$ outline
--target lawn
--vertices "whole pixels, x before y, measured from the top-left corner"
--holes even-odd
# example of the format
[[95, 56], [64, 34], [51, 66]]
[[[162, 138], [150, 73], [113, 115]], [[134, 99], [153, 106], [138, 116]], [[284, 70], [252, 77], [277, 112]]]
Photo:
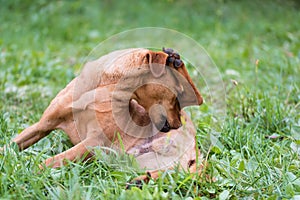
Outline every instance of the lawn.
[[[194, 107], [191, 111], [197, 131], [197, 141], [208, 163], [203, 176], [195, 177], [188, 173], [176, 170], [162, 173], [157, 181], [152, 180], [141, 189], [134, 187], [129, 190], [125, 190], [126, 183], [143, 172], [137, 168], [130, 157], [122, 155], [104, 155], [98, 151], [96, 160], [89, 162], [70, 163], [66, 166], [59, 169], [47, 169], [40, 173], [38, 164], [47, 158], [71, 147], [71, 143], [65, 135], [58, 130], [22, 153], [14, 146], [0, 156], [0, 199], [205, 199], [300, 199], [300, 24], [300, 3], [296, 1], [270, 0], [262, 1], [206, 0], [120, 1], [41, 1], [20, 0], [10, 1], [0, 0], [0, 147], [8, 143], [11, 138], [38, 120], [53, 97], [71, 80], [78, 74], [89, 53], [101, 42], [115, 34], [135, 28], [150, 27], [161, 27], [175, 30], [188, 36], [203, 47], [212, 59], [220, 74], [226, 97], [223, 102], [226, 107], [225, 116], [217, 117], [213, 101], [208, 101], [199, 108]], [[202, 78], [193, 77], [204, 97], [210, 97]], [[161, 41], [161, 47], [165, 45], [165, 41]], [[218, 95], [217, 91], [209, 94]]]

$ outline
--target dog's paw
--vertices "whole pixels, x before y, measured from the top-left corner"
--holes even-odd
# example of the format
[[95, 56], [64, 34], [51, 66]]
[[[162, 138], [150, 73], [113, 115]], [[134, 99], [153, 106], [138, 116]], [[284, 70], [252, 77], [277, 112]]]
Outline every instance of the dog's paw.
[[167, 53], [170, 56], [168, 56], [166, 64], [171, 67], [178, 68], [180, 68], [182, 66], [183, 62], [180, 58], [180, 55], [172, 49], [170, 48], [164, 48], [163, 46], [163, 52]]
[[133, 187], [136, 187], [140, 189], [142, 189], [143, 184], [142, 180], [134, 180], [126, 184], [126, 188], [124, 189], [129, 190]]
[[131, 189], [132, 187], [136, 187], [140, 189], [142, 189], [143, 184], [146, 183], [146, 184], [150, 181], [151, 177], [151, 175], [148, 171], [146, 174], [147, 175], [142, 175], [138, 177], [137, 177], [128, 183], [126, 185], [126, 189]]

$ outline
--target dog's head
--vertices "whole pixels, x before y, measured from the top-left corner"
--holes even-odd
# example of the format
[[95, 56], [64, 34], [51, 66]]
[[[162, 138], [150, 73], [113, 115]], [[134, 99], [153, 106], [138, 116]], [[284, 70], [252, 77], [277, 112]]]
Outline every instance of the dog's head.
[[167, 132], [171, 129], [176, 129], [181, 126], [180, 115], [180, 110], [187, 106], [202, 104], [203, 100], [199, 92], [192, 81], [182, 60], [180, 60], [180, 56], [171, 49], [165, 49], [161, 52], [148, 51], [144, 56], [143, 61], [148, 67], [151, 73], [143, 76], [142, 80], [143, 84], [134, 91], [130, 99], [129, 108], [132, 119], [139, 125], [145, 125], [151, 121], [156, 127], [159, 130], [163, 132]]
[[[145, 120], [141, 124], [141, 120], [146, 118], [144, 113], [147, 113], [148, 117], [155, 126], [159, 130], [163, 132], [167, 132], [171, 129], [176, 129], [181, 126], [180, 115], [180, 106], [176, 94], [168, 88], [160, 84], [152, 83], [150, 84], [146, 84], [137, 89], [134, 93], [130, 102], [130, 109], [131, 115], [136, 123], [140, 123], [139, 125], [145, 125]], [[138, 109], [138, 112], [135, 111]]]

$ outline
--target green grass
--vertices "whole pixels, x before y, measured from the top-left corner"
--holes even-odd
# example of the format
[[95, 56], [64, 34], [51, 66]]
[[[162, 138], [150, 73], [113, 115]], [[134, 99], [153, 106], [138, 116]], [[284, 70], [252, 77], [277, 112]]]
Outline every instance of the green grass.
[[[31, 124], [37, 121], [53, 97], [79, 72], [81, 64], [90, 51], [100, 42], [112, 35], [133, 28], [155, 26], [175, 29], [191, 37], [204, 47], [216, 64], [222, 75], [227, 95], [227, 117], [221, 127], [219, 140], [215, 145], [209, 146], [208, 139], [212, 123], [216, 123], [210, 114], [210, 105], [204, 105], [196, 112], [201, 116], [193, 118], [198, 129], [197, 136], [199, 145], [208, 160], [207, 174], [217, 180], [213, 182], [200, 177], [196, 179], [185, 172], [172, 173], [164, 172], [156, 182], [152, 181], [141, 189], [135, 188], [125, 190], [126, 183], [141, 173], [129, 156], [111, 154], [107, 156], [97, 153], [99, 159], [89, 162], [72, 163], [60, 169], [47, 169], [40, 174], [38, 165], [46, 158], [71, 147], [69, 140], [58, 130], [24, 152], [18, 152], [14, 146], [0, 156], [0, 198], [7, 199], [143, 199], [178, 199], [191, 197], [201, 199], [217, 198], [222, 199], [281, 199], [300, 198], [300, 43], [300, 4], [296, 1], [219, 1], [215, 0], [211, 1], [143, 1], [87, 1], [83, 3], [75, 1], [7, 1], [1, 0], [0, 19], [0, 147], [9, 142], [12, 137]], [[231, 80], [237, 80], [238, 86], [233, 85]], [[259, 60], [258, 66], [254, 63]]]

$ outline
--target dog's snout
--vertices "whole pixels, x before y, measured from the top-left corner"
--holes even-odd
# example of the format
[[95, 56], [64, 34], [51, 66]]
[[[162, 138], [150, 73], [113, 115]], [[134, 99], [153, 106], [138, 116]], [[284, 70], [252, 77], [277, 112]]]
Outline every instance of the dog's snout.
[[179, 120], [176, 124], [175, 122], [170, 125], [171, 124], [167, 121], [169, 120], [166, 120], [163, 126], [160, 131], [163, 132], [168, 132], [172, 129], [177, 129], [182, 126], [181, 122]]
[[166, 120], [161, 130], [159, 131], [164, 132], [169, 132], [171, 128], [169, 122]]

